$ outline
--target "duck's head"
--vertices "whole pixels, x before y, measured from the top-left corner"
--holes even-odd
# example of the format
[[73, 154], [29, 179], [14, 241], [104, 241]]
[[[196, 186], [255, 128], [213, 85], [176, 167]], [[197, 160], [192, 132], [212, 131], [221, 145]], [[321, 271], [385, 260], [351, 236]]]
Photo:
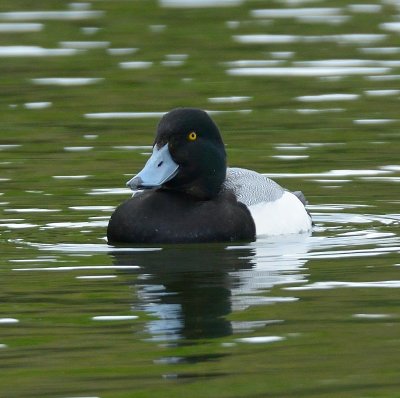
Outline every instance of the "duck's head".
[[177, 108], [164, 115], [159, 123], [153, 147], [153, 153], [142, 170], [126, 184], [133, 190], [157, 188], [164, 188], [183, 192], [200, 199], [211, 199], [217, 195], [226, 176], [226, 155], [223, 142], [217, 126], [206, 112], [198, 109], [186, 108]]

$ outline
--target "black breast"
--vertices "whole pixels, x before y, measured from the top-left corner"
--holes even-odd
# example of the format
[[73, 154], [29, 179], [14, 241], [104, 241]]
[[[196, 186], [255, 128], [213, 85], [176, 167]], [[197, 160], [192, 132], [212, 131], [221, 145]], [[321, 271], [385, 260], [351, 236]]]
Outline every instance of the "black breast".
[[114, 212], [109, 222], [107, 233], [109, 243], [173, 243], [208, 242], [250, 241], [255, 239], [255, 225], [250, 213], [246, 206], [238, 202], [232, 192], [223, 192], [211, 200], [198, 200], [190, 196], [177, 192], [165, 190], [143, 192], [122, 203]]

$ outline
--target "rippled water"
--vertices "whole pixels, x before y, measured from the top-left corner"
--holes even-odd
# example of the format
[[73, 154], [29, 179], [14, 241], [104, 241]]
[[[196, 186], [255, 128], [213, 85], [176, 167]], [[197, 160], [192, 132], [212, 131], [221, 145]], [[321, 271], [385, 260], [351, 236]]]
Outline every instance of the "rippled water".
[[[400, 206], [399, 113], [400, 86], [399, 1], [386, 0], [370, 4], [312, 1], [258, 2], [246, 1], [114, 1], [69, 3], [46, 1], [19, 9], [15, 3], [5, 4], [0, 13], [0, 81], [2, 86], [0, 144], [0, 339], [0, 395], [7, 397], [207, 397], [397, 397], [400, 388], [399, 371]], [[155, 127], [161, 115], [175, 106], [196, 106], [210, 111], [224, 133], [230, 165], [256, 169], [288, 188], [305, 192], [315, 224], [312, 235], [262, 237], [247, 244], [177, 245], [138, 247], [111, 247], [104, 240], [108, 218], [116, 205], [131, 195], [124, 185], [149, 157]]]

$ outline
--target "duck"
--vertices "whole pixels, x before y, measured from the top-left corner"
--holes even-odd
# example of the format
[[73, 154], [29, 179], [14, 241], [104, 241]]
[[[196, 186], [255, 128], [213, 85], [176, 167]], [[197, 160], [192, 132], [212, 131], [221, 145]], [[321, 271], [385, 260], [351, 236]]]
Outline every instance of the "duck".
[[133, 192], [133, 196], [118, 206], [112, 214], [107, 227], [108, 244], [128, 244], [226, 242], [254, 241], [257, 236], [293, 234], [310, 232], [312, 227], [311, 217], [305, 207], [307, 202], [302, 192], [292, 192], [283, 188], [273, 180], [255, 171], [236, 167], [228, 167], [225, 146], [218, 126], [206, 111], [195, 108], [176, 108], [163, 115], [158, 125], [151, 155], [143, 169], [126, 183]]

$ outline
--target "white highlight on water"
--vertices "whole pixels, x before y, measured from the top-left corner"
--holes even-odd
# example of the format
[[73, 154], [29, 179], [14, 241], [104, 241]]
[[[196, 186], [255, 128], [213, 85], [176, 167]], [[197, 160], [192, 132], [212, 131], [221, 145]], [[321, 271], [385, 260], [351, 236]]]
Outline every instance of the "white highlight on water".
[[77, 276], [76, 279], [89, 280], [95, 280], [110, 279], [114, 279], [118, 277], [115, 275], [85, 275], [83, 276]]
[[79, 86], [93, 84], [101, 82], [105, 79], [101, 78], [97, 78], [75, 77], [71, 77], [67, 78], [65, 77], [61, 78], [55, 77], [49, 78], [35, 78], [31, 79], [32, 83], [40, 85], [45, 85], [68, 86]]
[[296, 101], [297, 100], [301, 102], [316, 102], [337, 101], [352, 101], [358, 99], [360, 96], [357, 94], [337, 94], [333, 93], [333, 94], [311, 95], [302, 96], [296, 97]]
[[396, 121], [395, 119], [357, 119], [353, 121], [354, 124], [361, 125], [382, 125], [392, 123]]
[[48, 108], [52, 106], [52, 102], [27, 102], [29, 103], [25, 103], [24, 106], [27, 109], [36, 110], [40, 109], [44, 109]]
[[18, 45], [14, 46], [0, 46], [0, 57], [36, 57], [59, 56], [69, 56], [78, 54], [80, 50], [72, 49], [58, 49], [60, 48], [52, 49], [44, 48], [39, 46]]
[[371, 96], [378, 96], [376, 97], [389, 96], [398, 95], [400, 94], [400, 90], [398, 89], [387, 89], [383, 90], [366, 90], [365, 93], [366, 95]]
[[119, 65], [122, 69], [146, 69], [150, 68], [153, 64], [153, 62], [145, 61], [128, 61], [126, 62], [120, 62]]
[[95, 147], [91, 146], [77, 146], [73, 147], [64, 147], [64, 150], [67, 152], [83, 152], [92, 150]]
[[309, 158], [309, 155], [273, 155], [270, 157], [283, 160], [298, 160], [305, 159]]
[[350, 4], [346, 7], [352, 12], [361, 13], [378, 13], [382, 10], [382, 6], [379, 4]]
[[96, 49], [109, 47], [110, 43], [109, 41], [62, 41], [59, 43], [62, 48], [85, 49]]
[[390, 170], [368, 169], [358, 169], [360, 170], [352, 169], [336, 169], [325, 172], [317, 173], [264, 173], [268, 177], [292, 178], [313, 177], [331, 177], [364, 176], [373, 176], [385, 174], [390, 174], [391, 172]]
[[42, 213], [57, 212], [61, 211], [59, 209], [55, 209], [39, 208], [11, 208], [7, 209], [4, 209], [4, 212], [9, 213], [9, 212], [14, 213]]
[[284, 62], [280, 60], [234, 60], [236, 61], [232, 61], [224, 62], [223, 65], [232, 68], [253, 67], [270, 67], [280, 65]]
[[167, 27], [167, 25], [161, 24], [153, 24], [148, 26], [151, 32], [156, 33], [161, 33], [165, 31]]
[[[149, 118], [160, 118], [168, 112], [102, 112], [100, 113], [88, 113], [84, 114], [85, 118], [92, 119], [126, 119]], [[251, 110], [244, 109], [246, 110], [219, 111], [214, 110], [207, 110], [206, 112], [211, 115], [215, 115], [222, 114], [237, 113], [246, 114], [251, 113]]]
[[208, 102], [213, 103], [237, 103], [246, 102], [252, 99], [254, 97], [248, 96], [230, 96], [226, 97], [212, 97], [208, 98]]
[[365, 48], [361, 48], [357, 49], [362, 53], [367, 54], [379, 55], [383, 54], [388, 55], [392, 55], [400, 53], [400, 47], [363, 47]]
[[122, 316], [124, 315], [115, 316], [110, 315], [106, 316], [96, 316], [92, 317], [92, 320], [99, 321], [118, 321], [133, 320], [138, 319], [138, 316], [132, 315], [128, 315]]
[[87, 211], [111, 211], [115, 208], [112, 206], [98, 206], [92, 205], [94, 206], [71, 206], [68, 208], [72, 210]]
[[131, 190], [127, 188], [95, 188], [88, 192], [88, 195], [126, 195], [133, 194]]
[[234, 68], [226, 70], [228, 75], [239, 76], [277, 76], [300, 77], [314, 77], [337, 76], [362, 75], [379, 74], [390, 73], [391, 69], [387, 67], [323, 67], [325, 66], [317, 67], [291, 67], [282, 67], [260, 68]]
[[127, 145], [123, 146], [115, 146], [111, 147], [114, 149], [121, 150], [152, 150], [152, 146], [146, 145]]
[[236, 339], [236, 341], [244, 343], [258, 344], [263, 343], [271, 343], [285, 340], [285, 338], [281, 336], [254, 336], [256, 337], [251, 337]]
[[318, 282], [302, 286], [285, 287], [284, 290], [327, 290], [341, 288], [400, 288], [400, 280], [389, 280], [387, 281], [359, 282], [336, 281]]
[[52, 178], [57, 179], [64, 179], [77, 180], [86, 179], [92, 176], [90, 175], [63, 175], [65, 176], [58, 175], [54, 175], [56, 176], [52, 176]]
[[335, 42], [342, 44], [354, 44], [358, 45], [362, 44], [375, 43], [383, 40], [388, 36], [385, 34], [349, 34], [327, 35], [306, 36], [300, 35], [276, 34], [248, 34], [244, 35], [234, 35], [233, 37], [234, 41], [245, 44], [274, 44], [297, 43], [312, 43]]
[[37, 224], [27, 223], [2, 223], [0, 226], [1, 227], [12, 229], [22, 229], [38, 227], [38, 225]]
[[222, 7], [237, 6], [243, 3], [243, 0], [219, 0], [217, 1], [213, 0], [159, 0], [160, 7], [181, 8], [191, 8], [214, 7]]
[[138, 269], [140, 266], [128, 265], [120, 266], [114, 265], [112, 266], [65, 266], [53, 267], [21, 268], [14, 268], [11, 270], [16, 271], [70, 271], [93, 270], [127, 270]]
[[271, 9], [259, 9], [250, 11], [251, 16], [258, 18], [296, 18], [300, 17], [321, 16], [325, 17], [334, 15], [334, 17], [341, 14], [341, 8], [321, 7], [309, 7], [305, 8], [293, 8]]
[[0, 14], [0, 20], [11, 21], [19, 21], [42, 20], [81, 20], [86, 19], [99, 18], [104, 15], [104, 11], [98, 11], [77, 10], [73, 11], [24, 11], [2, 12]]
[[166, 112], [102, 112], [98, 113], [87, 113], [83, 116], [88, 119], [124, 119], [147, 118], [159, 118], [163, 116]]
[[102, 228], [107, 227], [108, 221], [109, 220], [96, 220], [92, 221], [72, 222], [56, 222], [48, 223], [41, 227], [41, 229], [46, 229], [65, 228], [69, 229], [90, 228]]
[[299, 109], [296, 109], [295, 112], [301, 114], [307, 115], [308, 114], [327, 113], [336, 113], [345, 111], [345, 109], [343, 108], [324, 108], [320, 109], [312, 108], [303, 108]]
[[138, 51], [138, 48], [109, 48], [106, 50], [109, 55], [113, 55], [117, 56], [122, 55], [129, 55], [133, 54]]
[[378, 75], [376, 76], [365, 76], [365, 79], [373, 81], [387, 81], [400, 80], [400, 75]]
[[369, 313], [371, 314], [362, 313], [358, 313], [360, 314], [354, 314], [353, 316], [354, 318], [365, 319], [372, 319], [370, 320], [379, 319], [384, 319], [391, 318], [392, 316], [388, 314], [375, 314]]
[[19, 320], [14, 318], [0, 318], [0, 324], [14, 324], [19, 323]]
[[18, 148], [22, 146], [21, 144], [1, 144], [0, 147], [0, 151], [12, 149]]
[[364, 66], [375, 67], [396, 67], [400, 66], [400, 60], [382, 60], [360, 59], [328, 59], [326, 60], [297, 61], [292, 64], [297, 66], [320, 67], [360, 67]]
[[379, 26], [381, 29], [386, 30], [393, 32], [399, 33], [400, 31], [400, 22], [387, 22], [385, 23], [381, 23]]
[[86, 35], [93, 35], [97, 33], [102, 28], [94, 27], [82, 27], [81, 30], [82, 33]]
[[19, 33], [24, 32], [22, 33], [31, 32], [37, 32], [42, 30], [44, 25], [41, 23], [0, 23], [0, 33]]

